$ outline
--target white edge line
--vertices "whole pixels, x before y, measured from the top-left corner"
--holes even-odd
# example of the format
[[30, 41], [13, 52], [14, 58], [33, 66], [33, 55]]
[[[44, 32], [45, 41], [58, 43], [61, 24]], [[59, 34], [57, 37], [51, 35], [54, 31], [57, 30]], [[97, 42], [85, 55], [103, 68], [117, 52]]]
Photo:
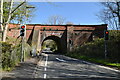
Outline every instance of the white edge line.
[[[103, 66], [96, 64], [92, 63], [82, 60], [81, 61], [88, 64], [90, 64], [95, 65], [102, 68], [111, 70], [116, 72], [120, 72], [120, 70], [114, 69], [109, 67]], [[74, 60], [78, 60], [80, 59], [70, 58]], [[67, 56], [66, 56], [64, 57], [71, 58]]]
[[120, 72], [120, 71], [109, 67], [99, 65], [92, 63], [86, 61], [82, 61], [85, 63], [94, 65], [99, 67], [102, 68], [108, 69], [113, 71]]

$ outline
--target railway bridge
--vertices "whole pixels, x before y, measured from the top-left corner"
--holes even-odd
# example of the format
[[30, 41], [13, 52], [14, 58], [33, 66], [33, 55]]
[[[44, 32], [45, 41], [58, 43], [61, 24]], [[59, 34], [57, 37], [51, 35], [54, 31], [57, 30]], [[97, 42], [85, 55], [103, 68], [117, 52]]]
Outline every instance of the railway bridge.
[[[32, 49], [39, 51], [41, 50], [41, 45], [42, 47], [43, 42], [50, 39], [50, 40], [54, 40], [56, 43], [58, 48], [58, 52], [61, 53], [65, 53], [73, 50], [74, 48], [79, 46], [85, 43], [86, 42], [91, 41], [97, 38], [101, 38], [104, 37], [104, 30], [107, 30], [107, 24], [95, 25], [50, 25], [34, 24], [27, 24], [26, 27], [26, 33], [25, 38], [27, 43], [32, 46]], [[19, 27], [21, 26], [18, 24], [10, 24], [9, 26], [9, 30], [7, 35], [12, 37], [16, 37], [17, 38], [19, 36], [20, 32]]]

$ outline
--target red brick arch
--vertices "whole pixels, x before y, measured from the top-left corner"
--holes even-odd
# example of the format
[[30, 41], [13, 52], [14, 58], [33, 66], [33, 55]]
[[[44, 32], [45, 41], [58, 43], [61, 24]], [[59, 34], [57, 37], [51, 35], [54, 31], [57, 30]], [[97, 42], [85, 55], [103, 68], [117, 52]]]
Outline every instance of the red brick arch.
[[58, 50], [55, 52], [60, 53], [61, 53], [62, 49], [61, 48], [62, 42], [61, 44], [61, 39], [57, 36], [51, 35], [53, 36], [48, 36], [43, 40], [41, 45], [43, 45], [44, 41], [48, 40], [52, 40], [56, 42]]

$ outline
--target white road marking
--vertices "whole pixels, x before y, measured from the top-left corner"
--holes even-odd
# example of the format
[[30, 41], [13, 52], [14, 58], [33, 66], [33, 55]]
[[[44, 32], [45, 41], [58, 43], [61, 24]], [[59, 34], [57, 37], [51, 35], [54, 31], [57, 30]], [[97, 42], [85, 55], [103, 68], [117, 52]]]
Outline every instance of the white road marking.
[[[83, 63], [86, 63], [91, 65], [95, 65], [101, 68], [108, 69], [113, 71], [120, 72], [120, 70], [119, 70], [105, 66], [99, 65], [92, 63], [82, 60]], [[66, 58], [71, 59], [78, 61], [79, 59], [72, 58], [65, 56]]]
[[108, 67], [100, 65], [99, 65], [92, 63], [85, 61], [83, 61], [83, 63], [87, 63], [88, 64], [97, 66], [101, 68], [108, 69], [113, 71], [120, 72], [120, 70], [115, 69]]
[[[46, 66], [47, 67], [48, 55], [47, 54], [43, 54], [46, 56], [45, 65], [44, 64], [45, 68], [44, 66], [44, 71], [48, 71], [47, 70]], [[47, 77], [47, 74], [44, 74], [44, 79], [48, 78]]]
[[32, 75], [36, 78], [37, 78], [38, 74], [37, 75], [37, 70], [39, 67], [39, 65], [40, 67], [43, 62], [42, 60], [44, 59], [42, 57], [38, 62]]
[[45, 73], [44, 75], [44, 79], [46, 79], [47, 75]]
[[[48, 55], [43, 53], [41, 54], [47, 58], [43, 61], [42, 59], [38, 61], [38, 62], [32, 75], [34, 75], [35, 79], [36, 78], [38, 77], [37, 71], [38, 67], [43, 66], [44, 66], [44, 71], [47, 71], [47, 68], [45, 67], [47, 67]], [[44, 77], [45, 80], [47, 78], [47, 74], [44, 74], [43, 78]]]
[[47, 66], [48, 56], [47, 54], [46, 56], [45, 67]]
[[47, 68], [45, 66], [44, 71], [47, 71]]
[[57, 58], [55, 59], [62, 62], [66, 62], [66, 61], [62, 59]]

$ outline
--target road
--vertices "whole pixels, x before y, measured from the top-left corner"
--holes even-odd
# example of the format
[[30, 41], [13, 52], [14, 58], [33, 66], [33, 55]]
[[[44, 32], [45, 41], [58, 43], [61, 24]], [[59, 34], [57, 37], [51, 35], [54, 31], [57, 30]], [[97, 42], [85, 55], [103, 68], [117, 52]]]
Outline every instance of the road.
[[89, 63], [84, 61], [71, 58], [61, 55], [49, 54], [46, 55], [46, 53], [43, 58], [39, 63], [37, 68], [36, 69], [34, 77], [37, 78], [45, 78], [43, 79], [50, 78], [77, 78], [81, 79], [79, 78], [83, 79], [81, 78], [96, 79], [94, 78], [99, 79], [97, 78], [102, 79], [120, 79], [120, 71], [113, 70], [108, 68], [105, 68], [101, 66]]
[[[19, 71], [16, 73], [19, 73], [19, 75], [17, 75], [17, 77], [21, 77], [19, 78], [26, 76], [27, 78], [31, 78], [29, 77], [36, 79], [49, 79], [53, 80], [53, 78], [59, 80], [57, 79], [63, 80], [61, 79], [74, 80], [85, 80], [83, 79], [88, 80], [120, 80], [120, 71], [118, 70], [116, 70], [106, 67], [94, 64], [84, 61], [68, 57], [62, 55], [52, 54], [43, 54], [43, 57], [38, 61], [37, 65], [33, 66], [32, 70], [31, 71], [30, 73], [29, 68], [28, 66], [27, 68], [23, 70], [29, 69], [28, 70], [30, 75], [28, 77], [27, 75], [27, 71], [24, 75], [24, 73], [20, 74]], [[24, 72], [26, 71], [21, 71]], [[20, 76], [21, 75], [23, 76]]]

